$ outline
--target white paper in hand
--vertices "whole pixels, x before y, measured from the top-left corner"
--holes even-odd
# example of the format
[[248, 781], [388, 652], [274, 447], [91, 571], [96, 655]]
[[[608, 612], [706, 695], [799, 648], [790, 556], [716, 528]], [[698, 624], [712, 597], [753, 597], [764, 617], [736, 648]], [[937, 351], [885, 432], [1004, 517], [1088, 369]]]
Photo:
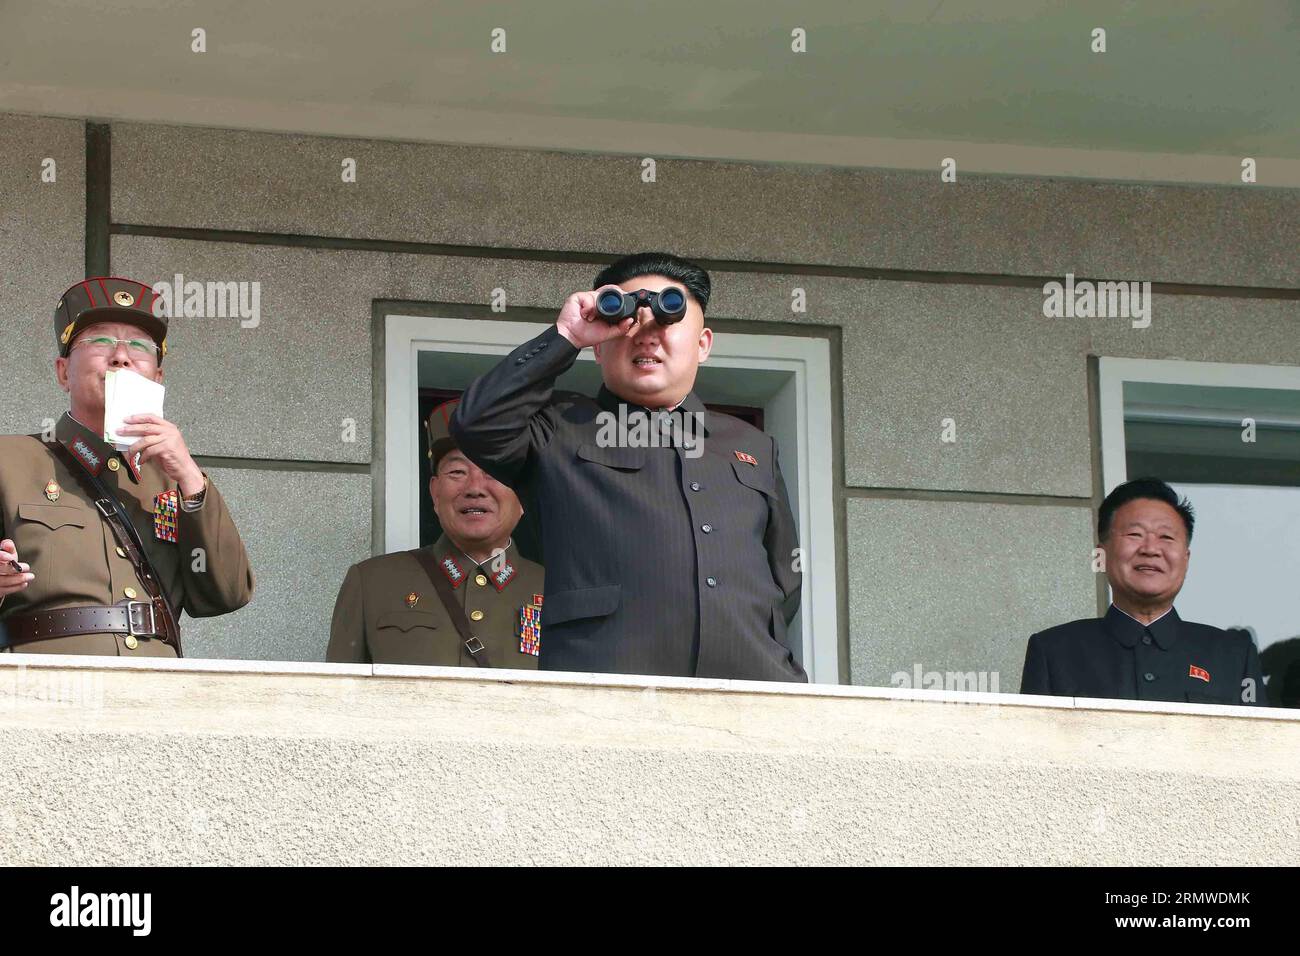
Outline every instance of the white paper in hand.
[[139, 436], [119, 436], [118, 432], [125, 424], [124, 419], [130, 415], [149, 414], [163, 417], [164, 386], [128, 369], [108, 370], [105, 375], [105, 402], [104, 439], [122, 452], [139, 440]]

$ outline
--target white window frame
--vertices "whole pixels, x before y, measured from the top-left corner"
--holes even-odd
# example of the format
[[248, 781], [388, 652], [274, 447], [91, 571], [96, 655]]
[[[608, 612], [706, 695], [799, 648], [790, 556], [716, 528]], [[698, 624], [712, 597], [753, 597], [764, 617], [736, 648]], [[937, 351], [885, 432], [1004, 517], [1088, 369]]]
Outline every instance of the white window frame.
[[[802, 550], [803, 588], [800, 616], [803, 664], [812, 682], [839, 684], [839, 639], [834, 501], [830, 346], [825, 338], [728, 332], [715, 334], [709, 365], [792, 372], [794, 388], [781, 390], [794, 407], [782, 417], [797, 423], [793, 434], [774, 434], [783, 462], [797, 461], [797, 488], [792, 488]], [[536, 322], [491, 321], [390, 312], [384, 316], [385, 343], [384, 546], [386, 553], [418, 547], [419, 501], [425, 490], [419, 487], [418, 358], [423, 350], [504, 356], [548, 327]], [[593, 361], [590, 350], [583, 350], [578, 360]], [[783, 469], [789, 481], [791, 468]]]
[[1199, 362], [1174, 360], [1099, 357], [1099, 411], [1101, 435], [1103, 496], [1128, 479], [1124, 422], [1123, 387], [1126, 382], [1300, 390], [1300, 367], [1286, 366]]

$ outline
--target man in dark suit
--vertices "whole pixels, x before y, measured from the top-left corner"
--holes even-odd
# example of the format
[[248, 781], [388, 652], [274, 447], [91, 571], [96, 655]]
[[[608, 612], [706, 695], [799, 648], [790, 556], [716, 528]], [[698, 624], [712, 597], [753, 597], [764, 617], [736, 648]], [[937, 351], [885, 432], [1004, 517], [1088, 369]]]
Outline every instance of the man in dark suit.
[[[699, 363], [708, 358], [713, 334], [703, 323], [711, 284], [705, 269], [666, 253], [644, 253], [613, 262], [596, 277], [592, 292], [576, 292], [565, 301], [555, 325], [520, 347], [467, 389], [451, 421], [451, 433], [471, 461], [515, 490], [540, 523], [546, 578], [540, 669], [792, 681], [808, 679], [786, 644], [786, 628], [798, 608], [801, 586], [797, 533], [772, 438], [731, 416], [707, 411], [693, 390]], [[554, 393], [554, 382], [589, 345], [601, 367], [604, 384], [595, 399], [572, 393]], [[597, 293], [627, 294], [626, 316], [607, 322], [597, 311]], [[685, 315], [675, 318], [664, 310], [674, 291], [685, 302]]]
[[1118, 486], [1104, 499], [1098, 514], [1098, 534], [1105, 557], [1105, 569], [1112, 591], [1112, 604], [1105, 617], [1066, 623], [1030, 636], [1020, 689], [1025, 694], [1231, 704], [1264, 704], [1265, 698], [1259, 655], [1248, 634], [1182, 621], [1172, 606], [1187, 573], [1194, 518], [1190, 503], [1158, 479], [1138, 479]]

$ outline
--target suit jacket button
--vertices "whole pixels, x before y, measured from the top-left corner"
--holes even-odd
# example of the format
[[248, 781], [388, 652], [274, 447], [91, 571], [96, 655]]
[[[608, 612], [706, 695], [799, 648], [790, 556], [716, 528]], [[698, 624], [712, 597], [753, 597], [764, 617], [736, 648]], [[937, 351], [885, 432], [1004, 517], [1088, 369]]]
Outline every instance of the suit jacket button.
[[711, 525], [706, 523], [701, 526], [701, 530], [706, 534], [710, 533], [713, 529]]
[[716, 587], [716, 579], [710, 576], [706, 578], [706, 584], [710, 587]]
[[480, 610], [473, 610], [470, 614], [470, 619], [476, 622], [482, 621], [484, 617], [484, 612]]
[[123, 592], [126, 598], [133, 600], [137, 597], [137, 592], [132, 587], [126, 587]]
[[701, 490], [701, 486], [699, 482], [696, 481], [692, 481], [689, 486], [691, 490], [697, 492]]
[[138, 647], [138, 639], [132, 635], [128, 635], [124, 640], [124, 644], [127, 649], [133, 650]]
[[1152, 638], [1150, 634], [1144, 634], [1142, 638], [1142, 643], [1145, 645], [1150, 645], [1152, 642]]
[[1152, 682], [1155, 680], [1155, 676], [1152, 672], [1147, 672], [1143, 674], [1144, 681], [1148, 682]]
[[480, 573], [475, 576], [475, 581], [476, 585], [481, 586], [485, 586], [488, 580], [486, 576]]

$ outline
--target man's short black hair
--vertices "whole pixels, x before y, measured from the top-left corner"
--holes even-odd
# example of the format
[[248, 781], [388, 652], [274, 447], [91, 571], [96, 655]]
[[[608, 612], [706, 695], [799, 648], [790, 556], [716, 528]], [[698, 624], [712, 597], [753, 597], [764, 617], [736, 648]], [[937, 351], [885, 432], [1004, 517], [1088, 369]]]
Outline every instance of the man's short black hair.
[[1161, 501], [1171, 506], [1181, 517], [1186, 529], [1188, 543], [1192, 538], [1195, 516], [1190, 501], [1184, 497], [1180, 499], [1177, 493], [1164, 481], [1153, 477], [1146, 477], [1132, 480], [1119, 485], [1108, 494], [1100, 506], [1098, 514], [1098, 536], [1103, 542], [1109, 533], [1114, 513], [1122, 506], [1134, 500], [1145, 499]]
[[624, 257], [605, 267], [597, 275], [592, 286], [593, 290], [609, 284], [619, 285], [640, 276], [661, 275], [683, 285], [699, 305], [702, 311], [706, 310], [711, 290], [711, 280], [707, 271], [694, 263], [671, 254], [659, 252], [643, 252]]

